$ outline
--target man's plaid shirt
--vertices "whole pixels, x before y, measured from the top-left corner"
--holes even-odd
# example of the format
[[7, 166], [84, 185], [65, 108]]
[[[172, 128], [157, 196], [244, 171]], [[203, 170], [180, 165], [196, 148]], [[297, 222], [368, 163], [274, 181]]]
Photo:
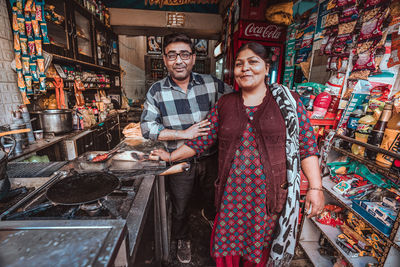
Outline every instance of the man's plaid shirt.
[[[141, 116], [141, 130], [144, 137], [148, 139], [157, 140], [160, 132], [164, 129], [184, 130], [205, 118], [220, 96], [226, 93], [232, 92], [232, 88], [218, 79], [211, 75], [192, 73], [189, 82], [187, 93], [184, 92], [169, 76], [153, 84], [150, 88], [147, 94], [143, 112]], [[185, 140], [169, 141], [164, 142], [166, 149], [171, 152], [183, 144]]]

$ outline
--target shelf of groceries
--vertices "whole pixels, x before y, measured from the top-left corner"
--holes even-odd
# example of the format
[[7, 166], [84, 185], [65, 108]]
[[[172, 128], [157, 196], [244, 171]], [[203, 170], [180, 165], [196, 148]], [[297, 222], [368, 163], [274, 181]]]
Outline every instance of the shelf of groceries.
[[[373, 151], [377, 156], [385, 154], [385, 159], [392, 161], [400, 159], [400, 154], [387, 150], [341, 135], [335, 134], [333, 141], [333, 145], [328, 157], [327, 169], [330, 173], [321, 180], [325, 193], [326, 205], [323, 212], [314, 219], [305, 218], [303, 224], [299, 243], [315, 266], [333, 266], [337, 258], [343, 259], [348, 266], [400, 266], [400, 234], [398, 230], [400, 221], [399, 208], [400, 191], [399, 190], [400, 178], [395, 169], [390, 170], [390, 165], [386, 165], [364, 157], [364, 153]], [[352, 148], [352, 152], [343, 148]], [[357, 151], [362, 147], [361, 152]]]

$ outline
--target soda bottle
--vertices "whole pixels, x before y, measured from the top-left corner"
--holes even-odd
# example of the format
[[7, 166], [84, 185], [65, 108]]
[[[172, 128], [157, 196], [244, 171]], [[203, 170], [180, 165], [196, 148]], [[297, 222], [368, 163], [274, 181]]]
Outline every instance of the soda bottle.
[[[400, 113], [394, 113], [388, 122], [386, 130], [384, 132], [384, 136], [382, 142], [380, 146], [382, 148], [396, 153], [400, 153]], [[392, 157], [385, 155], [379, 152], [376, 158], [376, 163], [381, 166], [389, 168], [391, 167], [395, 169], [399, 163], [397, 159], [395, 163]]]
[[[386, 102], [384, 108], [384, 109], [378, 121], [375, 125], [371, 133], [368, 138], [368, 144], [374, 145], [379, 147], [381, 143], [384, 136], [384, 130], [385, 130], [389, 120], [391, 117], [393, 105], [389, 102]], [[375, 160], [376, 157], [378, 153], [370, 150], [366, 150], [367, 157], [371, 160]]]
[[[368, 110], [365, 116], [361, 117], [358, 122], [358, 124], [355, 135], [355, 139], [362, 142], [367, 143], [369, 134], [371, 133], [373, 128], [377, 122], [373, 115], [373, 111], [369, 110]], [[357, 155], [364, 156], [365, 147], [355, 144], [353, 144], [351, 150], [353, 154]]]

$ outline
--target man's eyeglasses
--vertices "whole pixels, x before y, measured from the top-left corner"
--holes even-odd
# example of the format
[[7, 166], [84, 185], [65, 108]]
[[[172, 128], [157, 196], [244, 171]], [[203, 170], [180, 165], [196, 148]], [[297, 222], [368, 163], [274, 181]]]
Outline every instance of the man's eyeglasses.
[[182, 60], [188, 60], [190, 58], [193, 53], [186, 51], [185, 51], [178, 53], [174, 52], [170, 52], [166, 54], [167, 59], [171, 61], [176, 60], [179, 55]]

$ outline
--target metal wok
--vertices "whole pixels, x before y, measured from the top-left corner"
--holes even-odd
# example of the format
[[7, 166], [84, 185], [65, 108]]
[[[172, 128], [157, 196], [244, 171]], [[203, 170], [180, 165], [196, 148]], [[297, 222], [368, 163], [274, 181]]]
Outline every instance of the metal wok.
[[83, 204], [94, 202], [104, 198], [120, 186], [120, 182], [118, 178], [111, 174], [100, 172], [92, 173], [74, 174], [58, 181], [50, 185], [45, 194], [46, 202], [38, 205], [31, 208], [27, 208], [23, 211], [7, 216], [7, 219], [29, 216], [43, 211], [57, 205], [78, 205], [75, 211]]

